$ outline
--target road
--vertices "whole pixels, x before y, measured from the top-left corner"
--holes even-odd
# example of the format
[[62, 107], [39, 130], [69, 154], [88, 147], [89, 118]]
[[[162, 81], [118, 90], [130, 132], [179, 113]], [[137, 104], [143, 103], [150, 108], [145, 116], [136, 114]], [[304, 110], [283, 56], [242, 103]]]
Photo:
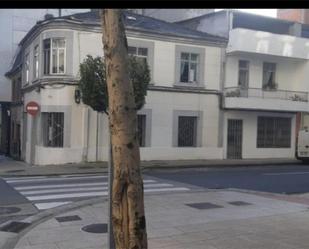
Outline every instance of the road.
[[[201, 168], [169, 170], [149, 170], [144, 173], [144, 185], [145, 195], [152, 194], [175, 193], [183, 191], [191, 191], [211, 189], [234, 188], [269, 192], [276, 193], [296, 194], [309, 192], [309, 166], [301, 165], [288, 165], [284, 166], [239, 167], [231, 168]], [[108, 192], [108, 182], [107, 175], [97, 174], [85, 175], [72, 175], [25, 177], [14, 177], [0, 178], [0, 223], [10, 219], [20, 219], [44, 210], [77, 201], [96, 197], [97, 196], [107, 196]], [[4, 209], [8, 207], [20, 208], [20, 211], [9, 213]]]
[[235, 188], [248, 190], [252, 190], [276, 193], [293, 194], [305, 193], [309, 192], [309, 166], [305, 165], [286, 165], [282, 166], [270, 166], [225, 168], [220, 169], [214, 168], [204, 168], [173, 170], [154, 170], [150, 172], [147, 172], [147, 175], [156, 177], [163, 179], [194, 185], [199, 187], [215, 189], [230, 188]]
[[[12, 177], [0, 178], [0, 185], [1, 189], [0, 200], [0, 224], [10, 219], [20, 219], [44, 210], [78, 201], [101, 196], [108, 196], [108, 178], [107, 174], [85, 174], [81, 175], [62, 175], [58, 176]], [[154, 177], [144, 176], [144, 190], [145, 194], [155, 194], [187, 191], [191, 191], [191, 187], [185, 184], [170, 182], [172, 181], [158, 179]], [[13, 207], [16, 212], [5, 211], [9, 207]], [[22, 209], [18, 211], [15, 209], [17, 208]]]

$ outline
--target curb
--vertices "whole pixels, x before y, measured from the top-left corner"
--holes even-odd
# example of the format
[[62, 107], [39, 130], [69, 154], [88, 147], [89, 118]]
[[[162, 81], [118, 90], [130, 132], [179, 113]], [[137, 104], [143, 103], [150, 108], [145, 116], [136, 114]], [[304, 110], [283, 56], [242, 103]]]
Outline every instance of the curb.
[[[20, 238], [37, 226], [43, 222], [48, 220], [60, 214], [75, 210], [81, 208], [95, 204], [107, 201], [107, 197], [98, 197], [87, 200], [84, 200], [75, 202], [46, 210], [38, 213], [32, 216], [30, 216], [22, 220], [18, 221], [30, 224], [28, 227], [22, 230], [18, 233], [8, 232], [0, 232], [0, 249], [14, 249]], [[15, 220], [10, 220], [0, 225], [2, 227], [9, 224]]]
[[[302, 165], [302, 162], [295, 160], [296, 161], [278, 162], [258, 162], [230, 163], [196, 164], [171, 165], [163, 163], [155, 163], [152, 165], [141, 165], [141, 171], [144, 172], [154, 170], [165, 170], [163, 169], [170, 170], [175, 169], [175, 170], [195, 168], [209, 168], [213, 169], [234, 168], [239, 168], [243, 167], [243, 168], [263, 166], [266, 167], [273, 166], [277, 166], [288, 165], [293, 164]], [[97, 170], [93, 169], [92, 171], [78, 171], [63, 172], [48, 174], [48, 172], [34, 173], [26, 173], [28, 172], [20, 173], [0, 173], [1, 178], [2, 177], [25, 176], [55, 176], [67, 174], [91, 174], [104, 173], [108, 173], [108, 167], [98, 169]]]

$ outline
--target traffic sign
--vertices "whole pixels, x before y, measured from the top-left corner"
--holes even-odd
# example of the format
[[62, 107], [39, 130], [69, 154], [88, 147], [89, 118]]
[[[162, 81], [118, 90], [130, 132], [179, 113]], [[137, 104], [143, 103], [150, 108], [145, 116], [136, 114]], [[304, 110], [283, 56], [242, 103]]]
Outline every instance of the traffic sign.
[[33, 116], [37, 116], [35, 115], [37, 114], [39, 110], [39, 106], [38, 103], [34, 102], [35, 101], [31, 101], [26, 105], [26, 109], [27, 113], [28, 113]]

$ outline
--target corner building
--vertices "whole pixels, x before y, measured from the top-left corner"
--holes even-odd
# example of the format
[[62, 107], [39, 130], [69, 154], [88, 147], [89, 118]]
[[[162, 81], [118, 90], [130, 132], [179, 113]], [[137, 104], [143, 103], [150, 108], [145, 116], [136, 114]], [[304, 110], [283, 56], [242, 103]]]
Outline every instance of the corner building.
[[[125, 11], [125, 21], [129, 50], [129, 54], [144, 58], [148, 62], [151, 73], [151, 82], [147, 94], [145, 106], [138, 113], [138, 126], [142, 160], [223, 159], [223, 152], [221, 130], [224, 124], [224, 116], [220, 110], [223, 81], [222, 67], [227, 42], [226, 38], [190, 29], [178, 24], [174, 24]], [[104, 114], [96, 112], [78, 100], [77, 86], [79, 77], [79, 66], [88, 54], [95, 56], [103, 56], [101, 25], [98, 12], [93, 11], [57, 18], [53, 18], [39, 22], [30, 30], [20, 43], [19, 61], [15, 62], [7, 76], [20, 81], [21, 95], [16, 96], [19, 105], [15, 111], [21, 122], [20, 135], [22, 159], [29, 163], [37, 165], [72, 163], [86, 161], [106, 161], [108, 157], [108, 117]], [[39, 112], [35, 117], [26, 113], [26, 105], [31, 101], [37, 102], [40, 108]]]

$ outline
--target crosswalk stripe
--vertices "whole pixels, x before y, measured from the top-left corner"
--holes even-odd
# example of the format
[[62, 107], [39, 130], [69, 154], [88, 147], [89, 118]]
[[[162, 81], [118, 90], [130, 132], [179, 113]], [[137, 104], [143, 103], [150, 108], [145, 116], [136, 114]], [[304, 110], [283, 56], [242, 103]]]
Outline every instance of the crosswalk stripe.
[[[10, 183], [22, 183], [31, 182], [54, 181], [62, 181], [69, 180], [66, 178], [47, 178], [43, 179], [34, 179], [16, 180], [8, 180], [5, 182]], [[86, 177], [73, 177], [68, 179], [72, 180], [87, 179], [95, 179], [108, 178], [108, 176], [94, 176], [88, 177], [84, 176]]]
[[[41, 189], [57, 188], [70, 187], [74, 187], [91, 186], [104, 186], [108, 185], [108, 182], [104, 182], [100, 183], [101, 182], [96, 182], [94, 183], [85, 183], [67, 184], [55, 184], [39, 185], [23, 186], [19, 186], [13, 187], [17, 190], [24, 190]], [[153, 183], [157, 181], [153, 180], [145, 180], [142, 182], [147, 183]]]
[[[58, 193], [75, 192], [84, 191], [88, 191], [99, 190], [97, 191], [104, 190], [108, 190], [108, 187], [88, 187], [84, 188], [75, 188], [67, 189], [69, 188], [61, 189], [52, 189], [44, 190], [26, 191], [21, 191], [20, 193], [24, 195], [28, 195], [39, 194]], [[161, 187], [170, 187], [174, 185], [170, 184], [162, 183], [157, 183], [155, 184], [146, 184], [145, 183], [144, 188]]]
[[[79, 197], [101, 196], [107, 196], [108, 192], [106, 191], [99, 191], [95, 192], [78, 193], [62, 194], [49, 195], [37, 196], [26, 196], [27, 199], [31, 201], [45, 200], [58, 199], [74, 198]], [[181, 187], [176, 187], [174, 188], [164, 188], [148, 189], [144, 189], [144, 192], [161, 192], [172, 191], [186, 191], [190, 190], [189, 188]]]
[[67, 202], [54, 202], [42, 203], [38, 203], [34, 204], [39, 210], [43, 210], [56, 207], [59, 206], [71, 203], [73, 202], [69, 201]]
[[96, 192], [79, 193], [65, 194], [45, 195], [43, 196], [32, 196], [26, 197], [28, 200], [33, 201], [43, 200], [60, 199], [72, 198], [81, 197], [99, 196], [105, 196], [109, 193], [106, 191], [98, 191]]
[[45, 179], [48, 177], [46, 176], [35, 176], [31, 177], [13, 177], [1, 178], [6, 181], [15, 180], [19, 180], [30, 179], [28, 180], [33, 179]]

